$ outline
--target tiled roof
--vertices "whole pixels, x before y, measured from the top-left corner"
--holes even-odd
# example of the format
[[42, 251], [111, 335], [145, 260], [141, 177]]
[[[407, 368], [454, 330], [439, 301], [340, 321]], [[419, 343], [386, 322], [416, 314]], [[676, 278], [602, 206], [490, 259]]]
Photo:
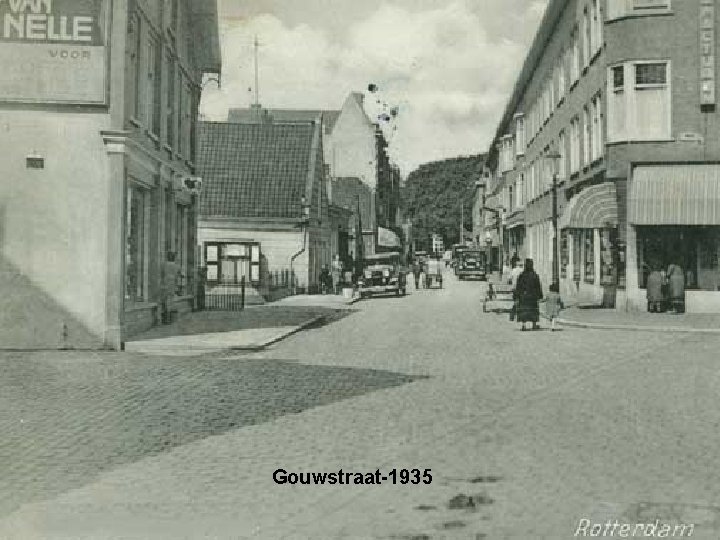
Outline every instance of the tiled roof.
[[327, 135], [332, 131], [339, 116], [341, 111], [337, 110], [316, 110], [294, 109], [274, 109], [234, 108], [229, 110], [228, 117], [228, 122], [241, 123], [261, 123], [263, 116], [266, 122], [275, 123], [287, 123], [316, 121], [321, 116], [324, 127], [324, 131]]
[[203, 179], [200, 201], [200, 214], [204, 217], [280, 218], [299, 218], [301, 214], [301, 199], [306, 193], [310, 170], [316, 167], [314, 156], [317, 150], [314, 146], [314, 136], [317, 126], [311, 123], [279, 124], [252, 124], [213, 122], [203, 122], [199, 125], [198, 173]]

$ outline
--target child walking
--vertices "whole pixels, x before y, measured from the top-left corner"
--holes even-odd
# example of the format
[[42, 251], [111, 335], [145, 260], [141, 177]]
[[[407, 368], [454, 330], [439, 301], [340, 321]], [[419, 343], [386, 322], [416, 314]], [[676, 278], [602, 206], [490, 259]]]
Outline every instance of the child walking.
[[551, 321], [551, 331], [555, 331], [555, 319], [559, 316], [560, 312], [564, 307], [559, 293], [559, 285], [557, 281], [553, 281], [549, 287], [549, 293], [548, 293], [545, 301], [546, 303], [545, 307], [546, 315]]

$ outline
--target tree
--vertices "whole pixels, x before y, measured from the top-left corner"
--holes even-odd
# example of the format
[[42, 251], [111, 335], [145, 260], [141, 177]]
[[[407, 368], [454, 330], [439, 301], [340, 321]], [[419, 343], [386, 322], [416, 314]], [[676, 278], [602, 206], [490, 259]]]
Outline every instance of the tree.
[[464, 218], [465, 230], [472, 230], [472, 211], [476, 188], [475, 183], [478, 179], [485, 159], [485, 154], [470, 156], [463, 156], [427, 163], [410, 173], [403, 187], [401, 199], [405, 216], [411, 220], [413, 225], [413, 238], [419, 246], [427, 246], [431, 235], [435, 233], [442, 235], [447, 244], [460, 243], [461, 201], [464, 206]]

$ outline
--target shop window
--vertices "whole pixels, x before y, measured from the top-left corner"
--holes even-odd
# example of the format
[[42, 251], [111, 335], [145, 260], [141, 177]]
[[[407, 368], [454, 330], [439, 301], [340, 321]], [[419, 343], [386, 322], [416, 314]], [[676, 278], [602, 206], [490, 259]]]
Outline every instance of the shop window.
[[189, 213], [187, 207], [182, 205], [177, 205], [175, 213], [175, 244], [176, 262], [180, 271], [180, 277], [177, 294], [180, 295], [187, 294], [188, 290], [188, 221]]
[[560, 277], [564, 279], [567, 278], [567, 268], [569, 264], [569, 248], [568, 229], [562, 229], [560, 237]]
[[587, 7], [583, 10], [582, 31], [582, 54], [583, 58], [582, 65], [587, 68], [593, 51], [591, 20]]
[[615, 285], [617, 281], [616, 248], [617, 242], [617, 229], [602, 229], [600, 232], [600, 281], [601, 285]]
[[261, 277], [261, 255], [260, 244], [254, 243], [234, 243], [230, 242], [222, 243], [205, 243], [205, 263], [207, 270], [207, 281], [211, 284], [239, 285], [244, 277], [248, 284], [259, 284]]
[[649, 273], [654, 269], [666, 270], [670, 264], [679, 264], [685, 273], [686, 288], [710, 291], [720, 290], [720, 271], [719, 267], [720, 253], [720, 227], [704, 226], [638, 226], [637, 231], [638, 271], [638, 280], [641, 288], [645, 287]]
[[595, 268], [594, 245], [594, 229], [583, 229], [583, 249], [584, 271], [584, 281], [587, 283], [595, 283]]
[[573, 280], [578, 283], [581, 279], [582, 250], [582, 230], [578, 229], [574, 229], [572, 234], [573, 238]]
[[591, 127], [590, 113], [588, 108], [586, 105], [583, 110], [582, 144], [581, 165], [586, 166], [592, 161], [590, 152], [591, 148]]
[[146, 195], [145, 191], [134, 186], [129, 186], [126, 193], [126, 217], [125, 221], [126, 233], [125, 266], [125, 299], [132, 302], [145, 300], [145, 287], [147, 279], [146, 248], [145, 218], [146, 200]]

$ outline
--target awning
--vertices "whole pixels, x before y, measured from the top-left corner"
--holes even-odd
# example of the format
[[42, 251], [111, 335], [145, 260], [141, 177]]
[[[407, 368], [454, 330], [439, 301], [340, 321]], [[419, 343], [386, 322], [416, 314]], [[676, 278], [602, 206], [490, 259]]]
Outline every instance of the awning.
[[506, 218], [505, 223], [505, 228], [510, 229], [521, 226], [525, 226], [525, 212], [522, 208], [521, 210], [517, 210]]
[[720, 225], [720, 165], [705, 164], [691, 165], [657, 165], [637, 166], [634, 170], [628, 194], [628, 219], [630, 223], [637, 225]]
[[378, 227], [378, 245], [382, 247], [401, 247], [401, 243], [398, 235], [394, 232], [388, 229], [382, 227]]
[[618, 227], [618, 208], [615, 184], [611, 182], [605, 182], [600, 184], [587, 187], [579, 193], [571, 198], [558, 222], [558, 227], [562, 229], [571, 228], [582, 228], [586, 229]]
[[221, 74], [221, 53], [218, 23], [218, 9], [217, 0], [190, 0], [190, 7], [191, 26], [193, 35], [193, 52], [198, 67], [202, 73], [208, 73]]

